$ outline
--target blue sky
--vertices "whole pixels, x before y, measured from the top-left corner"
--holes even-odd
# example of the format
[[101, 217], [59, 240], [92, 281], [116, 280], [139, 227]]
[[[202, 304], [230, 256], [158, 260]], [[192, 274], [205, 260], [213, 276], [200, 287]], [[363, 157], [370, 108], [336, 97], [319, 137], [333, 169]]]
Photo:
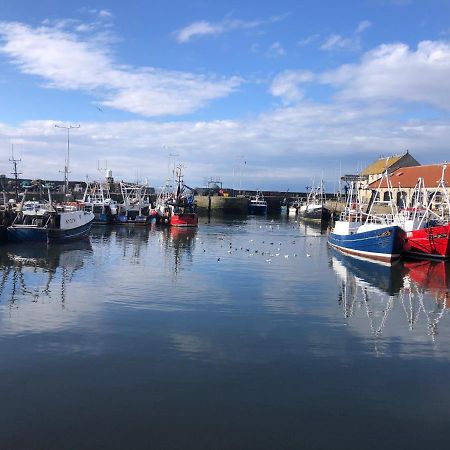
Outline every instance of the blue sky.
[[175, 153], [184, 165], [188, 184], [200, 186], [206, 177], [221, 177], [226, 186], [236, 186], [242, 173], [243, 185], [249, 188], [298, 190], [324, 175], [329, 191], [334, 189], [339, 173], [355, 172], [378, 156], [409, 151], [423, 164], [448, 160], [450, 136], [450, 0], [270, 1], [134, 1], [120, 2], [42, 1], [38, 2], [3, 0], [0, 12], [0, 173], [11, 172], [8, 160], [12, 143], [23, 161], [21, 169], [27, 177], [58, 178], [64, 164], [65, 136], [54, 124], [81, 124], [71, 135], [71, 179], [100, 178], [96, 165], [109, 165], [117, 179], [147, 179], [154, 187], [162, 184], [167, 175], [168, 154]]

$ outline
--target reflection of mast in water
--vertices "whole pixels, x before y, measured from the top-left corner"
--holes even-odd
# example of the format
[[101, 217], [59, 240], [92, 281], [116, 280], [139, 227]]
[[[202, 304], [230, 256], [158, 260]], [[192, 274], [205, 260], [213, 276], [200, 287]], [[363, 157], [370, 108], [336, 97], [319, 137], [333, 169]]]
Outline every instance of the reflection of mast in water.
[[[400, 263], [393, 266], [384, 266], [371, 262], [356, 259], [333, 252], [332, 265], [341, 282], [339, 301], [346, 319], [352, 318], [356, 309], [361, 309], [365, 311], [371, 333], [375, 338], [375, 349], [378, 353], [379, 341], [376, 339], [382, 335], [390, 314], [394, 308], [396, 299], [398, 298], [407, 320], [409, 329], [413, 330], [420, 319], [425, 319], [428, 332], [434, 343], [435, 337], [438, 333], [438, 323], [444, 314], [448, 304], [450, 307], [449, 294], [450, 266], [444, 262], [425, 261]], [[430, 301], [434, 302], [432, 308], [426, 303]], [[380, 316], [379, 322], [375, 319]]]
[[[422, 261], [411, 261], [405, 262], [405, 266], [408, 270], [408, 274], [405, 278], [405, 288], [401, 294], [402, 305], [409, 324], [409, 329], [413, 330], [420, 317], [424, 317], [427, 322], [427, 326], [428, 332], [434, 341], [435, 337], [438, 333], [438, 323], [445, 313], [446, 308], [450, 306], [449, 297], [449, 278], [450, 267], [447, 262], [441, 261], [420, 260]], [[435, 302], [432, 309], [427, 308], [425, 304], [425, 293], [432, 295]]]
[[173, 252], [174, 258], [173, 274], [176, 276], [182, 267], [182, 262], [184, 255], [188, 260], [192, 260], [192, 251], [194, 247], [197, 228], [166, 227], [168, 228], [162, 229], [166, 253], [168, 254]]
[[[369, 261], [352, 258], [341, 254], [333, 250], [329, 250], [333, 253], [332, 264], [333, 269], [341, 281], [341, 291], [339, 297], [339, 301], [346, 319], [352, 318], [356, 309], [364, 311], [367, 318], [371, 334], [374, 338], [374, 350], [377, 355], [383, 354], [379, 340], [382, 335], [390, 314], [394, 306], [396, 296], [401, 290], [403, 283], [403, 271], [401, 265], [391, 266], [386, 266]], [[382, 318], [377, 321], [378, 315]]]
[[61, 277], [60, 296], [62, 307], [65, 302], [68, 283], [72, 281], [75, 272], [83, 266], [84, 257], [92, 251], [89, 241], [82, 241], [58, 247], [49, 247], [40, 245], [32, 246], [8, 246], [0, 263], [3, 273], [0, 285], [0, 294], [5, 297], [4, 293], [9, 289], [9, 302], [10, 306], [16, 305], [17, 299], [31, 297], [32, 302], [37, 302], [41, 296], [52, 298], [52, 284], [60, 267]]
[[147, 245], [149, 236], [150, 227], [144, 226], [138, 226], [128, 224], [130, 225], [118, 225], [114, 227], [115, 235], [116, 233], [116, 241], [121, 244], [122, 252], [122, 257], [125, 258], [129, 256], [129, 252], [132, 251], [132, 257], [134, 261], [139, 261], [141, 249]]

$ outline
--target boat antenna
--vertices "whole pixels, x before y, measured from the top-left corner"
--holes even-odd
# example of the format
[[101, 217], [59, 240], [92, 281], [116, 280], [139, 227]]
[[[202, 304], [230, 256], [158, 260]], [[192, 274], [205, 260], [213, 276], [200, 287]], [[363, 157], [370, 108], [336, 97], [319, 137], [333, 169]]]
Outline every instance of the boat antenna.
[[54, 126], [57, 128], [67, 129], [67, 153], [65, 161], [64, 174], [65, 195], [69, 193], [69, 183], [68, 174], [70, 173], [69, 169], [70, 155], [70, 130], [73, 129], [79, 129], [81, 125], [61, 125], [55, 124]]
[[22, 174], [21, 172], [18, 172], [17, 165], [18, 162], [21, 162], [21, 159], [15, 159], [14, 154], [14, 144], [11, 144], [12, 147], [11, 152], [11, 157], [9, 160], [13, 165], [13, 172], [10, 174], [14, 175], [15, 183], [15, 196], [16, 202], [18, 199], [18, 192], [19, 188], [18, 181], [18, 176]]

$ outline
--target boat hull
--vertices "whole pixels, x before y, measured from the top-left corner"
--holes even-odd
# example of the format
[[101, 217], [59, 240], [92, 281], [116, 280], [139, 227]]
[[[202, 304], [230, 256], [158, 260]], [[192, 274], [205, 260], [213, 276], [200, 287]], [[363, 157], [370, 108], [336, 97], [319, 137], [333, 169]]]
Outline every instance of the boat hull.
[[256, 205], [250, 204], [249, 207], [249, 214], [252, 215], [265, 215], [267, 212], [267, 205]]
[[36, 242], [47, 242], [47, 238], [48, 230], [47, 228], [18, 225], [18, 226], [13, 225], [8, 228], [7, 233], [9, 242], [17, 243]]
[[95, 215], [94, 224], [103, 225], [107, 225], [114, 224], [116, 221], [116, 216], [114, 215], [103, 213], [94, 213]]
[[43, 227], [35, 227], [20, 225], [13, 225], [8, 228], [8, 240], [11, 242], [20, 243], [33, 242], [60, 243], [69, 242], [87, 237], [90, 231], [93, 220], [76, 228], [68, 229], [51, 229]]
[[86, 238], [89, 234], [93, 221], [93, 220], [81, 226], [71, 229], [48, 229], [48, 243], [52, 244], [55, 243], [60, 243], [69, 242], [80, 239]]
[[170, 218], [169, 223], [171, 226], [178, 227], [197, 227], [198, 225], [198, 217], [196, 213], [174, 213]]
[[0, 225], [0, 243], [4, 243], [8, 241], [7, 227], [4, 225]]
[[417, 257], [446, 259], [450, 257], [450, 224], [425, 228], [407, 232], [407, 237], [406, 254]]
[[402, 253], [405, 241], [405, 233], [399, 226], [388, 226], [368, 231], [346, 235], [341, 235], [331, 232], [328, 239], [329, 245], [343, 252], [351, 255], [388, 263], [398, 259]]
[[302, 210], [300, 208], [299, 213], [299, 217], [305, 220], [311, 220], [321, 222], [325, 222], [329, 221], [331, 217], [331, 213], [329, 209], [325, 208], [326, 207], [312, 208], [306, 207], [306, 209]]

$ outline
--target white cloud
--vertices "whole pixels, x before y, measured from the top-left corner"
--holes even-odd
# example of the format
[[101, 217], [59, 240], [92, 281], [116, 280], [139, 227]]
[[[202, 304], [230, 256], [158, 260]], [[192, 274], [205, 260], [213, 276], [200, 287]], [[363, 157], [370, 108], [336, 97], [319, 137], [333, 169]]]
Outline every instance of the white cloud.
[[300, 84], [313, 81], [315, 76], [312, 72], [299, 70], [299, 71], [286, 70], [277, 75], [272, 82], [269, 91], [274, 96], [280, 97], [287, 103], [298, 101], [302, 99], [304, 95], [304, 91], [300, 88]]
[[178, 43], [185, 43], [189, 42], [194, 38], [209, 35], [217, 35], [240, 29], [254, 29], [266, 24], [280, 21], [287, 17], [287, 13], [283, 15], [273, 16], [267, 19], [248, 21], [237, 19], [231, 19], [227, 18], [222, 21], [217, 23], [213, 23], [203, 20], [194, 22], [191, 24], [173, 33]]
[[345, 37], [339, 34], [331, 34], [323, 43], [320, 48], [321, 50], [330, 51], [357, 51], [361, 49], [362, 45], [361, 38], [360, 36], [364, 31], [372, 26], [372, 23], [368, 20], [362, 20], [357, 26], [353, 34], [353, 36]]
[[333, 85], [338, 88], [340, 98], [351, 100], [361, 100], [370, 101], [381, 100], [389, 102], [403, 101], [408, 102], [419, 102], [450, 111], [450, 43], [442, 41], [421, 41], [415, 51], [405, 44], [384, 44], [363, 55], [360, 63], [344, 65], [335, 70], [322, 74], [322, 82]]
[[279, 42], [274, 42], [268, 49], [266, 53], [266, 56], [270, 58], [276, 58], [287, 55], [285, 50]]
[[368, 20], [364, 20], [359, 23], [355, 31], [355, 33], [361, 33], [372, 26], [372, 23]]
[[21, 23], [9, 22], [0, 22], [0, 52], [7, 56], [19, 69], [22, 73], [39, 76], [46, 82], [45, 86], [59, 89], [88, 91], [100, 99], [100, 104], [146, 116], [177, 115], [193, 112], [215, 99], [227, 96], [235, 90], [242, 81], [237, 77], [225, 78], [151, 68], [138, 68], [120, 65], [115, 62], [108, 45], [109, 36], [101, 33], [91, 36], [81, 35], [56, 27], [44, 26], [33, 28]]
[[303, 39], [302, 39], [299, 41], [297, 43], [298, 46], [303, 47], [307, 46], [318, 39], [321, 36], [318, 34], [312, 34], [314, 35], [310, 35]]
[[352, 51], [359, 50], [361, 46], [360, 37], [354, 37], [346, 38], [338, 34], [334, 34], [329, 36], [321, 46], [320, 49], [328, 51], [341, 50]]
[[[179, 160], [186, 164], [186, 182], [190, 185], [202, 185], [205, 176], [221, 176], [225, 186], [232, 186], [237, 182], [233, 175], [233, 168], [238, 168], [244, 153], [247, 162], [243, 183], [247, 188], [264, 186], [268, 189], [302, 188], [319, 169], [324, 171], [326, 180], [333, 180], [337, 177], [336, 168], [342, 161], [342, 170], [350, 173], [382, 151], [397, 153], [409, 148], [412, 154], [423, 163], [443, 160], [447, 156], [450, 139], [450, 124], [445, 120], [410, 120], [394, 118], [399, 111], [378, 105], [362, 107], [345, 102], [337, 102], [325, 105], [303, 100], [299, 105], [280, 108], [251, 119], [195, 122], [184, 121], [156, 123], [149, 121], [103, 122], [82, 122], [80, 127], [71, 137], [71, 179], [83, 180], [88, 173], [91, 179], [96, 177], [97, 160], [107, 160], [117, 179], [136, 179], [136, 169], [143, 180], [147, 176], [153, 186], [161, 185], [167, 171], [167, 157], [169, 152], [162, 147], [167, 146], [180, 155]], [[64, 135], [54, 127], [55, 120], [25, 122], [14, 127], [0, 124], [0, 148], [9, 148], [12, 141], [23, 162], [21, 170], [27, 178], [57, 179], [64, 162], [65, 150]], [[0, 173], [10, 172], [7, 160], [0, 162]]]
[[224, 32], [223, 26], [219, 24], [214, 25], [206, 21], [199, 21], [193, 23], [175, 33], [176, 39], [179, 43], [185, 43], [190, 41], [194, 37], [199, 36], [220, 34], [220, 33]]
[[104, 18], [109, 19], [113, 17], [113, 14], [108, 10], [103, 9], [99, 11], [98, 10], [98, 15], [100, 18]]

